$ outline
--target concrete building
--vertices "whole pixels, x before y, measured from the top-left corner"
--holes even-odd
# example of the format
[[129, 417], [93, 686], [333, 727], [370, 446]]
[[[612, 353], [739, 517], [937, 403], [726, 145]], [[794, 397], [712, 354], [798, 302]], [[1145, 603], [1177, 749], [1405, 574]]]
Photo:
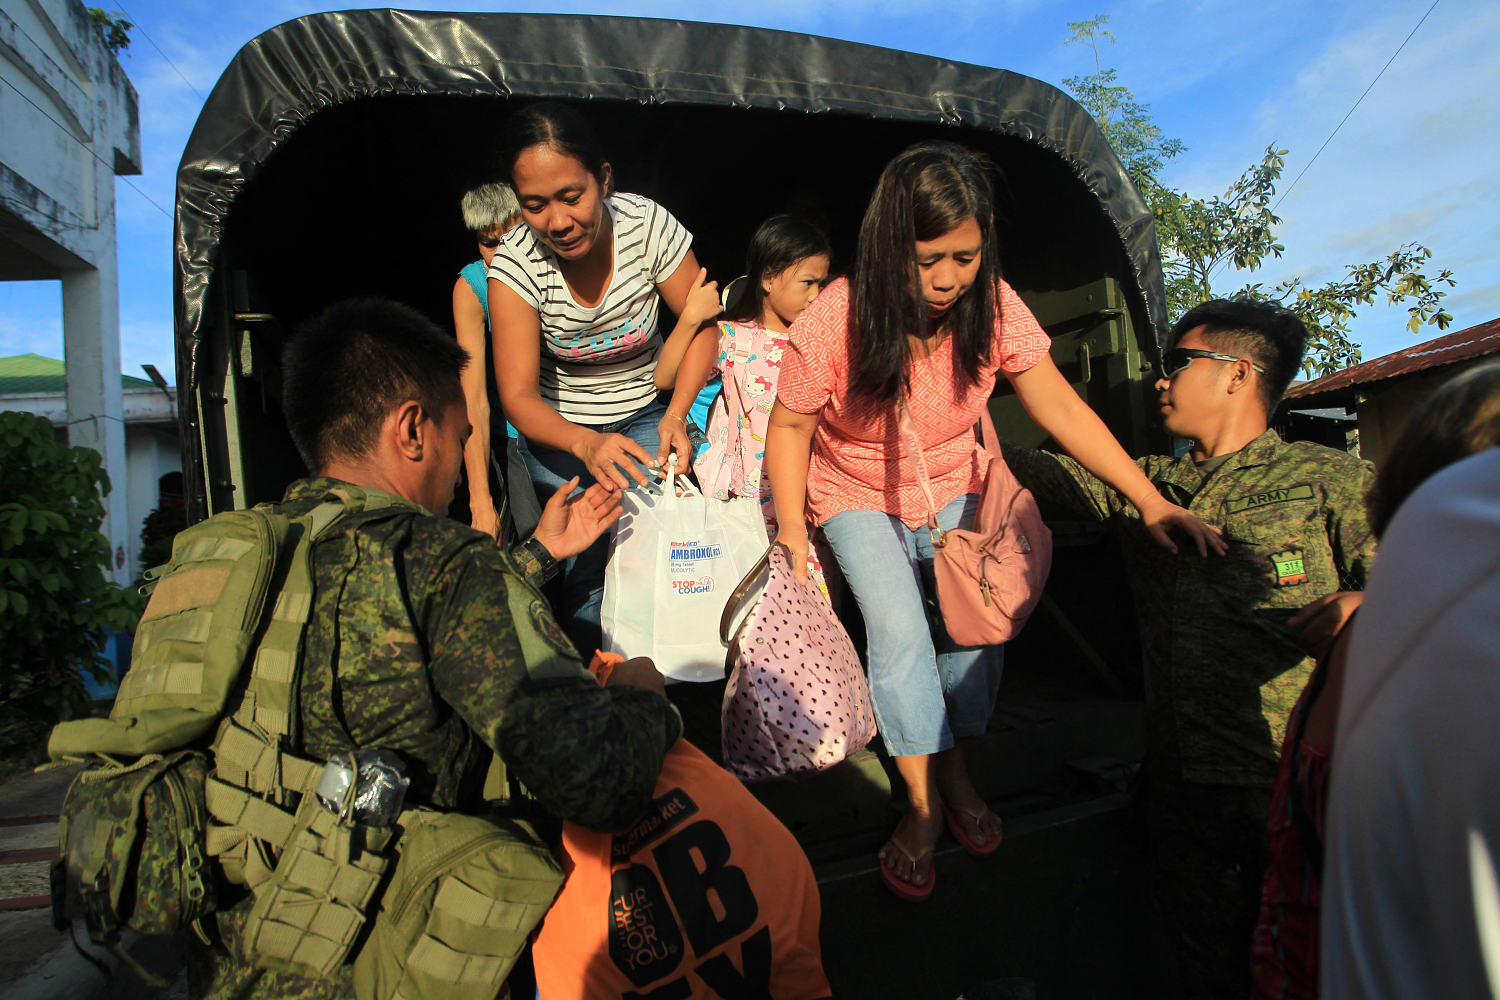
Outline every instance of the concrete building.
[[[70, 443], [98, 450], [113, 483], [127, 481], [119, 332], [114, 177], [142, 172], [137, 94], [80, 0], [0, 0], [0, 280], [59, 280], [61, 284], [66, 375], [66, 423]], [[113, 575], [122, 584], [133, 579], [136, 542], [127, 509], [127, 490], [116, 489], [108, 499], [104, 530], [120, 555]]]

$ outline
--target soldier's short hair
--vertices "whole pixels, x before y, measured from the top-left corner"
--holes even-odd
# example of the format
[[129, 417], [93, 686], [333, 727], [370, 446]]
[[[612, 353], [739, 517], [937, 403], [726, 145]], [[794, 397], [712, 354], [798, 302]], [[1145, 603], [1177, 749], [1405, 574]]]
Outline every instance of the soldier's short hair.
[[512, 187], [504, 183], [496, 182], [482, 185], [467, 191], [461, 198], [461, 210], [465, 225], [476, 236], [502, 223], [521, 212], [520, 205]]
[[415, 400], [438, 423], [448, 406], [463, 399], [460, 374], [469, 360], [468, 353], [426, 317], [410, 307], [383, 297], [358, 297], [335, 303], [296, 332], [283, 351], [284, 412], [293, 441], [310, 471], [319, 471], [336, 458], [361, 458], [371, 453], [386, 415], [408, 400]]
[[1301, 320], [1292, 312], [1273, 303], [1246, 298], [1209, 300], [1191, 309], [1174, 324], [1170, 336], [1171, 342], [1197, 327], [1204, 327], [1203, 336], [1216, 350], [1251, 358], [1264, 372], [1258, 382], [1260, 400], [1270, 418], [1302, 364], [1307, 344], [1307, 331]]

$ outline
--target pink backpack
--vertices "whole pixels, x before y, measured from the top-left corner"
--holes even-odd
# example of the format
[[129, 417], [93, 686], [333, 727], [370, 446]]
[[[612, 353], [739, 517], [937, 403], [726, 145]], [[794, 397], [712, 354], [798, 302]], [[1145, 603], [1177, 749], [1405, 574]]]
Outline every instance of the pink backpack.
[[[852, 643], [822, 590], [798, 582], [791, 569], [786, 548], [774, 544], [734, 591], [720, 620], [721, 636], [729, 646], [728, 663], [730, 671], [722, 709], [722, 747], [725, 766], [744, 781], [753, 782], [825, 770], [868, 744], [877, 731], [866, 678]], [[730, 638], [730, 626], [749, 589], [769, 564], [764, 591]]]
[[764, 442], [770, 412], [775, 400], [780, 371], [788, 341], [786, 334], [768, 330], [757, 323], [721, 321], [720, 327], [720, 352], [718, 366], [724, 388], [712, 407], [707, 432], [709, 446], [694, 464], [704, 494], [720, 499], [768, 494], [763, 475]]

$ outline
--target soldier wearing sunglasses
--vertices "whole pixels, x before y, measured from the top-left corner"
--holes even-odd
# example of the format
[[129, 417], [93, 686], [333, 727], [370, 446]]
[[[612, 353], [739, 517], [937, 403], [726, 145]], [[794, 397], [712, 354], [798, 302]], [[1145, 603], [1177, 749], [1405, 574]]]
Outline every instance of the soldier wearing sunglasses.
[[1176, 949], [1184, 997], [1250, 996], [1250, 950], [1266, 856], [1266, 823], [1287, 717], [1320, 654], [1356, 607], [1375, 548], [1363, 502], [1374, 468], [1345, 453], [1303, 442], [1285, 443], [1268, 424], [1303, 359], [1307, 332], [1294, 314], [1263, 302], [1215, 300], [1191, 310], [1174, 326], [1155, 388], [1165, 429], [1192, 444], [1186, 456], [1147, 456], [1137, 462], [1163, 495], [1220, 529], [1229, 549], [1221, 559], [1170, 554], [1152, 544], [1129, 503], [1066, 456], [1006, 446], [1006, 459], [1018, 477], [1040, 500], [1110, 525], [1120, 540], [1138, 611], [1147, 681], [1145, 799], [1160, 902]]

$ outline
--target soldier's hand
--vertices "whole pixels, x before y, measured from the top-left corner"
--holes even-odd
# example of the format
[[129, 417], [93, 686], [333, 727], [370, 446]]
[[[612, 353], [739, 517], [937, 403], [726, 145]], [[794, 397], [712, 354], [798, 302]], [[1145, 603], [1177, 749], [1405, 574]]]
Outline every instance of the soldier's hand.
[[534, 535], [556, 559], [564, 559], [582, 552], [616, 522], [622, 514], [621, 494], [597, 483], [577, 494], [572, 493], [581, 480], [576, 476], [556, 490], [544, 507]]
[[655, 692], [665, 697], [666, 691], [664, 678], [654, 665], [653, 661], [647, 657], [635, 657], [616, 664], [609, 676], [607, 687], [626, 685], [644, 688]]
[[1300, 629], [1297, 635], [1297, 643], [1312, 656], [1320, 658], [1329, 650], [1343, 628], [1362, 602], [1363, 592], [1335, 592], [1319, 598], [1307, 604], [1287, 621], [1288, 628]]
[[1153, 501], [1149, 501], [1140, 511], [1144, 525], [1157, 544], [1175, 554], [1179, 550], [1171, 535], [1172, 530], [1181, 531], [1196, 548], [1200, 556], [1205, 558], [1211, 553], [1222, 556], [1227, 552], [1228, 544], [1221, 538], [1221, 528], [1207, 524], [1191, 512], [1165, 499], [1158, 494]]

